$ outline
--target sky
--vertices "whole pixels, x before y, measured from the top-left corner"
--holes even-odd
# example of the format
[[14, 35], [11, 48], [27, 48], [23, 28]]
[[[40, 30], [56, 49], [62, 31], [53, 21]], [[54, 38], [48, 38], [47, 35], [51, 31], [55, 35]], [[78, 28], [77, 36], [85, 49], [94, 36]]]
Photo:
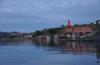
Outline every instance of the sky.
[[67, 24], [68, 19], [70, 19], [72, 25], [75, 24], [85, 24], [93, 22], [95, 22], [95, 21], [100, 19], [100, 0], [0, 0], [0, 31], [5, 31], [9, 32], [13, 31], [24, 32], [32, 32], [36, 30], [40, 30], [46, 28], [60, 27], [60, 26], [64, 24], [64, 25], [68, 25]]

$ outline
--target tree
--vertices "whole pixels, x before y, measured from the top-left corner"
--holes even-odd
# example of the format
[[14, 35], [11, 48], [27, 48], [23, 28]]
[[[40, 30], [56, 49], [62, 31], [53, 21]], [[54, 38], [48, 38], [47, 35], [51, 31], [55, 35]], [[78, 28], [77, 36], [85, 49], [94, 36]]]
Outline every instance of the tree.
[[61, 25], [62, 29], [63, 28], [67, 27], [65, 25]]
[[97, 20], [96, 23], [96, 27], [97, 31], [100, 31], [100, 20]]
[[91, 28], [95, 31], [96, 31], [96, 25], [94, 23], [90, 23]]

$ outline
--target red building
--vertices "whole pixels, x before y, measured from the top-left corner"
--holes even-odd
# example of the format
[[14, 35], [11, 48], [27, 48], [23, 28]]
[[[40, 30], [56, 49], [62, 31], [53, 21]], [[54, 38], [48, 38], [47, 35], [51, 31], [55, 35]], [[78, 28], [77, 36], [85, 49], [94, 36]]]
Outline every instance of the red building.
[[77, 37], [82, 38], [87, 36], [94, 31], [92, 29], [89, 25], [76, 25], [78, 26], [74, 26], [73, 29], [73, 37]]

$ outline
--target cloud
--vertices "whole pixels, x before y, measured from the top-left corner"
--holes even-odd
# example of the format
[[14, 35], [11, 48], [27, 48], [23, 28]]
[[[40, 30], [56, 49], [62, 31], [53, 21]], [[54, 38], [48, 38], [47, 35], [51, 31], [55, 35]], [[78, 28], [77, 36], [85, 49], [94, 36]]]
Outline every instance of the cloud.
[[[10, 23], [15, 23], [14, 25], [16, 24], [17, 26], [20, 22], [20, 25], [27, 22], [30, 23], [32, 23], [34, 26], [37, 22], [40, 26], [42, 24], [40, 23], [47, 24], [48, 26], [45, 27], [55, 26], [53, 25], [57, 26], [67, 22], [67, 19], [71, 19], [71, 21], [73, 24], [76, 23], [86, 23], [91, 21], [95, 21], [95, 20], [100, 18], [100, 15], [98, 14], [100, 11], [100, 3], [99, 5], [100, 1], [98, 0], [0, 0], [0, 24], [4, 26], [5, 25], [1, 22]], [[34, 27], [35, 29], [37, 28], [35, 27]], [[50, 25], [48, 25], [49, 23]], [[50, 24], [51, 23], [53, 24]], [[24, 27], [25, 29], [25, 26]], [[31, 29], [31, 26], [30, 27]]]
[[81, 14], [83, 11], [87, 13], [89, 11], [91, 11], [89, 9], [93, 8], [93, 11], [96, 6], [98, 10], [98, 0], [91, 0], [93, 1], [89, 0], [3, 0], [2, 4], [2, 8], [0, 9], [2, 12], [0, 13], [8, 13], [13, 14], [17, 15], [15, 14], [24, 15], [28, 16], [26, 15], [31, 15], [32, 17], [32, 15], [41, 17], [45, 17], [48, 18], [46, 17], [54, 18], [52, 17], [58, 15], [59, 19], [61, 14], [61, 16], [64, 15], [63, 17], [66, 16], [66, 17], [72, 15], [73, 13], [73, 15], [77, 13]]
[[9, 9], [15, 12], [14, 13], [16, 13], [16, 12], [19, 13], [21, 13], [19, 12], [26, 14], [24, 13], [30, 12], [31, 14], [35, 12], [31, 12], [33, 11], [37, 12], [35, 11], [42, 12], [38, 10], [40, 10], [45, 11], [43, 10], [47, 10], [47, 11], [51, 9], [52, 10], [59, 8], [59, 9], [63, 8], [66, 9], [64, 8], [69, 8], [74, 6], [78, 7], [82, 6], [80, 7], [89, 7], [98, 6], [98, 0], [91, 0], [93, 1], [89, 0], [4, 0], [2, 4], [2, 8], [4, 8], [4, 12], [7, 7], [7, 11]]

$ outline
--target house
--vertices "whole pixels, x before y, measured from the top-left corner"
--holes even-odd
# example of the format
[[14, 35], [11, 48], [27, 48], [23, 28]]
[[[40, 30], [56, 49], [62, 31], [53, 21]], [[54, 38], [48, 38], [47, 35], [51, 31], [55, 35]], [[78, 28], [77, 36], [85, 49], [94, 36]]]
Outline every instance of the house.
[[24, 39], [32, 39], [32, 33], [22, 33], [22, 34], [24, 37]]
[[15, 32], [10, 32], [9, 35], [10, 37], [9, 38], [14, 40], [18, 39], [16, 40], [20, 39], [18, 40], [23, 40], [24, 38], [24, 37], [23, 33]]
[[93, 32], [92, 28], [88, 25], [75, 25], [73, 28], [73, 38], [82, 38], [86, 37], [91, 33]]

